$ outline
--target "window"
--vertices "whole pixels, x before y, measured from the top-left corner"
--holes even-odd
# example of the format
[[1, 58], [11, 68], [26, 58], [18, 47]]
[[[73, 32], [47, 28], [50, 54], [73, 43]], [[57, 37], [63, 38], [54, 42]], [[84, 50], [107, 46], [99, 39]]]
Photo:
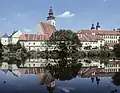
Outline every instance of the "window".
[[30, 63], [29, 66], [30, 68]]
[[30, 41], [29, 44], [30, 46]]
[[35, 45], [35, 43], [32, 44]]
[[6, 43], [6, 40], [5, 41]]
[[32, 65], [35, 66], [35, 64]]

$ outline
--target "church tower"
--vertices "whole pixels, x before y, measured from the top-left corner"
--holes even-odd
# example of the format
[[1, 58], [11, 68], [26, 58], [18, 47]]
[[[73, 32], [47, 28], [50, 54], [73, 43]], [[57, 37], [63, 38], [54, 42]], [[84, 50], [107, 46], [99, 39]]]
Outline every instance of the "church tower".
[[55, 16], [54, 18], [52, 7], [50, 7], [49, 14], [49, 16], [47, 18], [47, 23], [51, 24], [51, 25], [55, 26]]

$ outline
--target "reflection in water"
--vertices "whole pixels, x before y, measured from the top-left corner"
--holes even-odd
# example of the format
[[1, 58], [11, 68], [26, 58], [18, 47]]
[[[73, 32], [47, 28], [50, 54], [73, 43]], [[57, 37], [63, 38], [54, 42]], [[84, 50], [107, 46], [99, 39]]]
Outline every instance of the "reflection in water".
[[117, 93], [117, 89], [114, 89], [113, 91], [112, 89], [110, 93]]
[[80, 70], [82, 65], [80, 64], [74, 64], [74, 65], [67, 67], [61, 67], [54, 65], [55, 66], [51, 65], [47, 66], [46, 69], [48, 69], [55, 79], [62, 80], [62, 81], [66, 80], [70, 80], [74, 78], [78, 75], [78, 71]]
[[120, 72], [116, 72], [112, 78], [112, 83], [117, 86], [120, 86]]
[[49, 93], [54, 93], [55, 87], [56, 86], [47, 86], [47, 89]]
[[70, 91], [75, 90], [74, 88], [70, 87], [57, 87], [63, 92], [69, 92], [70, 93]]
[[[61, 92], [70, 92], [70, 93], [88, 93], [88, 92], [75, 92], [76, 91], [76, 87], [78, 87], [77, 84], [79, 84], [80, 86], [78, 89], [80, 88], [81, 91], [83, 88], [86, 89], [86, 86], [91, 88], [91, 86], [93, 87], [96, 87], [97, 84], [97, 87], [99, 87], [99, 88], [95, 88], [98, 89], [98, 91], [99, 91], [100, 88], [102, 87], [102, 84], [105, 86], [106, 86], [106, 84], [104, 85], [103, 82], [100, 82], [103, 81], [100, 77], [112, 77], [112, 82], [114, 85], [116, 85], [116, 86], [120, 86], [120, 72], [115, 73], [114, 76], [112, 77], [113, 73], [111, 74], [111, 72], [108, 73], [108, 72], [101, 72], [101, 69], [96, 67], [87, 67], [83, 69], [83, 68], [81, 68], [81, 64], [75, 64], [70, 66], [66, 66], [66, 67], [60, 67], [55, 65], [53, 66], [53, 65], [50, 65], [48, 67], [47, 66], [43, 75], [43, 77], [41, 78], [41, 82], [40, 83], [41, 85], [39, 85], [41, 87], [42, 85], [45, 85], [46, 86], [46, 89], [48, 91], [48, 93], [61, 93]], [[74, 84], [73, 84], [73, 82], [72, 82], [70, 87], [67, 87], [68, 86], [60, 87], [63, 86], [65, 84], [61, 85], [59, 84], [58, 86], [57, 83], [55, 84], [55, 79], [56, 79], [56, 81], [61, 81], [64, 82], [65, 80], [68, 80], [69, 85], [72, 80], [77, 80], [77, 82], [74, 82]], [[105, 92], [104, 93], [119, 93], [117, 88], [110, 88], [109, 91]], [[79, 73], [80, 78], [81, 77], [80, 79], [77, 80], [76, 76], [78, 76], [78, 72], [82, 71], [83, 74], [81, 74]], [[88, 81], [86, 81], [86, 79], [83, 80], [81, 78], [86, 78], [87, 77], [87, 78], [90, 77], [89, 79], [89, 82]], [[8, 81], [6, 80], [6, 81], [3, 80], [2, 82], [3, 82], [7, 84], [4, 84], [4, 85], [7, 85], [8, 84], [6, 81]], [[91, 80], [93, 84], [92, 85], [89, 85], [88, 83], [90, 82], [90, 84], [91, 84]], [[56, 92], [56, 90], [60, 90], [61, 92]], [[111, 68], [113, 68], [111, 64]], [[96, 93], [100, 93], [100, 92], [96, 92]], [[81, 83], [83, 81], [83, 84]], [[74, 92], [71, 92], [71, 91], [74, 91]], [[116, 62], [118, 64], [118, 62]], [[116, 67], [118, 67], [118, 65]], [[72, 85], [74, 85], [73, 87]], [[101, 85], [101, 86], [98, 86]], [[23, 92], [20, 92], [23, 93]], [[35, 92], [38, 93], [38, 92]], [[106, 66], [107, 67], [107, 65]], [[46, 69], [48, 69], [46, 70]], [[75, 78], [73, 79], [73, 78]], [[90, 79], [92, 79], [90, 80]], [[88, 84], [88, 86], [87, 85]], [[114, 65], [113, 65], [114, 66]], [[110, 68], [110, 67], [109, 68]], [[99, 73], [98, 72], [99, 72]], [[18, 77], [19, 78], [19, 77]], [[75, 88], [75, 89], [74, 88]], [[93, 88], [94, 89], [94, 88]], [[93, 92], [94, 93], [94, 92]], [[102, 93], [103, 93], [103, 92]]]
[[91, 78], [93, 84], [94, 81], [94, 77]]
[[96, 76], [97, 87], [99, 86], [100, 79], [97, 77]]

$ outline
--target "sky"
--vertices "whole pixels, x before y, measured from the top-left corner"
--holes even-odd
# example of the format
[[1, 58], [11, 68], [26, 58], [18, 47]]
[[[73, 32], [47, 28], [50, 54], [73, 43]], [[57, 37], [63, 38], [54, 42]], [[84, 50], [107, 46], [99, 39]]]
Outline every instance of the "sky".
[[74, 31], [76, 31], [82, 29], [89, 29], [91, 26], [91, 24], [95, 24], [98, 22], [100, 23], [101, 29], [113, 29], [120, 28], [120, 0], [0, 0], [0, 34], [5, 33], [11, 34], [14, 30], [16, 30], [20, 29], [21, 30], [28, 33], [36, 33], [37, 31], [37, 24], [42, 21], [46, 21], [46, 16], [47, 18], [49, 10], [50, 6], [52, 6], [54, 14], [54, 15], [56, 18], [56, 28], [59, 29], [70, 29]]

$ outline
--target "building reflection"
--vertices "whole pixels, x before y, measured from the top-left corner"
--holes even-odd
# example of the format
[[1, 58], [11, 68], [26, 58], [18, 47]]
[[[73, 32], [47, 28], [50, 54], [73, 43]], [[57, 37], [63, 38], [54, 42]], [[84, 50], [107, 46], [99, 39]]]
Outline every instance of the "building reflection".
[[98, 87], [100, 82], [100, 78], [96, 77], [97, 87]]
[[54, 92], [55, 90], [55, 81], [52, 81], [54, 82], [50, 82], [48, 85], [47, 83], [47, 89], [49, 93], [56, 93]]
[[94, 77], [91, 77], [92, 84], [94, 81]]

